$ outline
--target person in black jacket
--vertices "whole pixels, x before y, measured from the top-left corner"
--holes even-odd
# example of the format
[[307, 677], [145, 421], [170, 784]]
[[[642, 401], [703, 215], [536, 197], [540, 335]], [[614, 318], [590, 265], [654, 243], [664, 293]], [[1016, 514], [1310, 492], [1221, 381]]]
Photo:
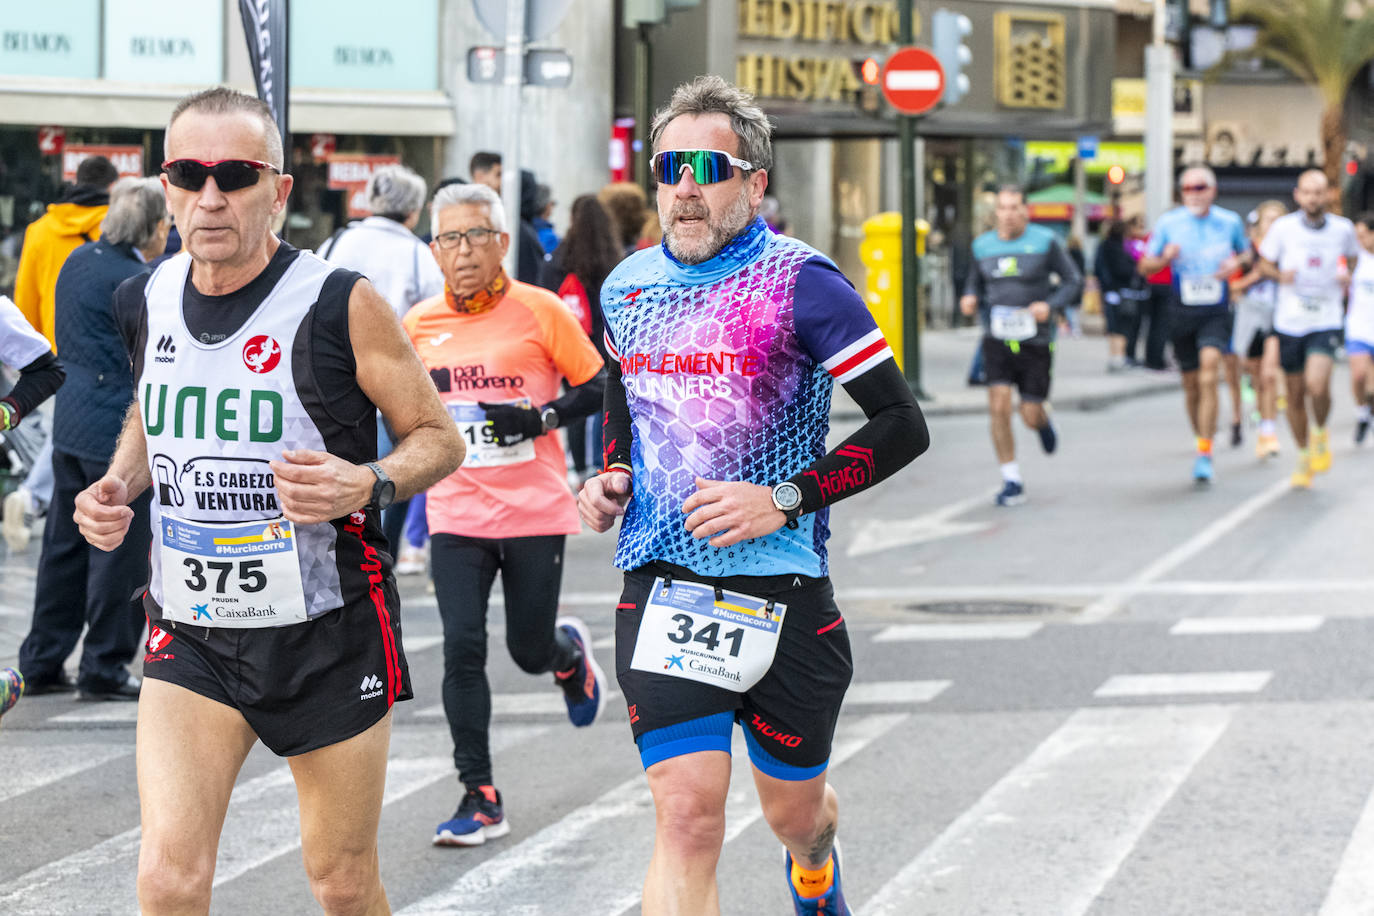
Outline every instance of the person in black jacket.
[[[126, 279], [148, 270], [147, 263], [163, 254], [171, 224], [158, 178], [125, 178], [114, 185], [100, 240], [80, 246], [65, 262], [56, 282], [56, 338], [70, 381], [56, 396], [53, 421], [54, 493], [43, 536], [31, 629], [19, 652], [29, 695], [76, 690], [84, 700], [136, 700], [141, 684], [126, 668], [137, 650], [144, 619], [136, 594], [148, 580], [151, 533], [148, 519], [150, 491], [131, 503], [135, 516], [123, 545], [108, 553], [88, 545], [73, 519], [76, 495], [105, 475], [128, 407], [134, 399], [132, 369], [111, 307], [114, 290]], [[83, 624], [87, 629], [75, 682], [62, 666], [82, 636]]]
[[1117, 220], [1110, 223], [1105, 236], [1097, 249], [1093, 270], [1102, 292], [1104, 314], [1106, 319], [1109, 353], [1107, 372], [1120, 372], [1135, 363], [1133, 353], [1128, 352], [1128, 340], [1132, 351], [1138, 336], [1140, 320], [1140, 299], [1143, 286], [1139, 279], [1135, 260], [1127, 249], [1125, 242], [1128, 225], [1127, 221]]

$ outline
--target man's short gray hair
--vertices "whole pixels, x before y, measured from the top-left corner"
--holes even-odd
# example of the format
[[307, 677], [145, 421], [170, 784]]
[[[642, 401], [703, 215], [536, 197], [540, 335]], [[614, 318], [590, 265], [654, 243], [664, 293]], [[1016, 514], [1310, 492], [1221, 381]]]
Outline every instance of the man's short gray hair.
[[1214, 171], [1208, 166], [1204, 164], [1193, 164], [1186, 166], [1179, 174], [1178, 179], [1178, 183], [1181, 188], [1185, 176], [1190, 173], [1200, 173], [1205, 176], [1206, 181], [1210, 188], [1217, 188], [1217, 179]]
[[758, 170], [770, 170], [773, 163], [771, 140], [773, 125], [751, 94], [716, 75], [705, 75], [677, 87], [666, 106], [659, 110], [653, 118], [650, 136], [651, 149], [657, 152], [659, 139], [669, 123], [679, 116], [721, 113], [729, 116], [732, 129], [738, 138], [739, 156], [748, 161]]
[[488, 186], [478, 183], [445, 185], [436, 192], [431, 205], [431, 228], [437, 235], [440, 213], [447, 208], [463, 204], [484, 205], [489, 208], [491, 226], [501, 232], [506, 232], [505, 215], [500, 197]]
[[218, 86], [186, 97], [180, 100], [170, 116], [164, 140], [164, 158], [171, 158], [166, 153], [166, 137], [170, 135], [172, 126], [181, 115], [188, 111], [217, 115], [225, 115], [243, 112], [256, 116], [263, 123], [265, 136], [267, 161], [280, 172], [284, 172], [283, 140], [271, 108], [263, 101], [252, 95], [228, 87]]
[[381, 166], [373, 172], [367, 183], [365, 193], [369, 208], [376, 215], [389, 217], [398, 221], [403, 221], [423, 206], [426, 190], [426, 183], [417, 173], [401, 164]]
[[111, 187], [109, 209], [102, 223], [102, 238], [112, 244], [130, 244], [140, 249], [156, 236], [159, 223], [167, 216], [165, 194], [158, 177], [139, 178], [127, 177], [118, 181]]

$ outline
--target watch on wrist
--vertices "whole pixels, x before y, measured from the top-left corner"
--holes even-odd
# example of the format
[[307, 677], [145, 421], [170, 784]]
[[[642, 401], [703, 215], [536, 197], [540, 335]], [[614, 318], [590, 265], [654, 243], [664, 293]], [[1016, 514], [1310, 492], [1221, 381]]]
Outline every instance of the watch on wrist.
[[377, 462], [373, 461], [365, 464], [377, 477], [372, 490], [370, 504], [376, 506], [380, 511], [388, 508], [395, 499], [395, 484]]
[[560, 419], [556, 409], [551, 406], [545, 406], [540, 413], [540, 417], [545, 433], [559, 427]]
[[798, 486], [790, 481], [783, 481], [776, 484], [772, 489], [772, 501], [775, 508], [784, 513], [788, 522], [794, 521], [801, 513], [802, 501], [802, 494]]

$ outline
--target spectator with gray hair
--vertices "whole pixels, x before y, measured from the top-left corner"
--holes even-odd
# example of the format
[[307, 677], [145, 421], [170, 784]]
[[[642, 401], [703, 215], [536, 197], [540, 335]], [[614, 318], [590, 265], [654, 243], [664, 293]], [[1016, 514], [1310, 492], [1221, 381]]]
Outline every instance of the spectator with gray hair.
[[[372, 215], [341, 228], [319, 249], [318, 255], [334, 263], [358, 271], [368, 278], [401, 318], [416, 303], [443, 291], [443, 277], [428, 247], [413, 232], [421, 217], [427, 190], [425, 180], [407, 166], [396, 164], [376, 168], [363, 191]], [[398, 558], [395, 569], [398, 574], [415, 574], [424, 572], [423, 544], [402, 544], [402, 534], [411, 500], [395, 502], [385, 510], [383, 527], [394, 556]], [[390, 453], [392, 438], [378, 416], [379, 457]]]
[[[137, 700], [141, 681], [126, 668], [135, 655], [144, 620], [141, 602], [133, 596], [148, 579], [151, 532], [148, 520], [150, 492], [131, 503], [136, 517], [125, 542], [109, 554], [86, 543], [73, 518], [76, 495], [104, 475], [135, 388], [129, 360], [112, 308], [113, 291], [126, 279], [149, 271], [147, 263], [163, 253], [171, 223], [161, 182], [156, 178], [124, 178], [113, 184], [101, 238], [76, 249], [64, 263], [56, 284], [56, 338], [71, 383], [59, 390], [54, 406], [52, 443], [53, 497], [43, 533], [31, 629], [19, 652], [29, 694], [77, 690], [87, 700]], [[81, 639], [84, 627], [86, 631], [75, 682], [64, 670], [65, 661]], [[5, 520], [7, 540], [14, 526], [8, 514]]]

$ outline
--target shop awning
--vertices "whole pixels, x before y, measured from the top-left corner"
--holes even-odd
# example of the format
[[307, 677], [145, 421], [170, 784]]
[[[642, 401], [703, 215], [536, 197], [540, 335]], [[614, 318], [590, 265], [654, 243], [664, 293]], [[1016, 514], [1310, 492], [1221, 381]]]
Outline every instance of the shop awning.
[[[1063, 183], [1053, 185], [1028, 194], [1026, 198], [1031, 219], [1038, 221], [1068, 221], [1072, 219], [1075, 201], [1075, 190], [1073, 185]], [[1112, 218], [1112, 203], [1105, 195], [1085, 190], [1084, 197], [1087, 219], [1093, 221]]]

